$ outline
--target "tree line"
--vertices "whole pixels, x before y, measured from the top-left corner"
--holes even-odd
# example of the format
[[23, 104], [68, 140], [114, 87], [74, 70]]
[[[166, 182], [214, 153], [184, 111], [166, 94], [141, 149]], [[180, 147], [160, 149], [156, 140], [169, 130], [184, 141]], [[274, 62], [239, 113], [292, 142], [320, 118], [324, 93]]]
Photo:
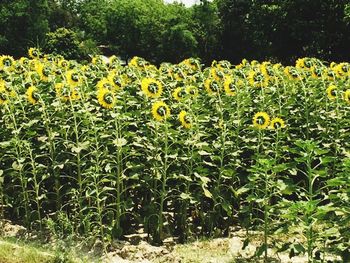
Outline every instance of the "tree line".
[[211, 1], [201, 0], [200, 4], [187, 8], [180, 3], [166, 4], [161, 0], [2, 0], [0, 4], [0, 53], [17, 57], [25, 55], [28, 47], [38, 47], [49, 53], [61, 54], [70, 59], [86, 59], [89, 54], [103, 53], [107, 55], [116, 54], [125, 59], [135, 56], [141, 56], [154, 63], [166, 61], [176, 63], [187, 57], [199, 57], [206, 64], [215, 59], [226, 59], [236, 64], [243, 58], [291, 63], [298, 57], [316, 57], [326, 60], [342, 61], [350, 59], [350, 4], [348, 0], [217, 0]]

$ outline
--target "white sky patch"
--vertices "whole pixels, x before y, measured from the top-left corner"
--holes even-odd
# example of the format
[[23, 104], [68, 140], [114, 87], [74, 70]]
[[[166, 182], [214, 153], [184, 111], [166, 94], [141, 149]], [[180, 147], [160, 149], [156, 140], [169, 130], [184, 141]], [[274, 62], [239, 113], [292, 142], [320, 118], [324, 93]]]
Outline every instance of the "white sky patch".
[[189, 7], [195, 4], [201, 3], [200, 2], [200, 0], [164, 0], [165, 4], [166, 3], [181, 2], [182, 3], [187, 7]]

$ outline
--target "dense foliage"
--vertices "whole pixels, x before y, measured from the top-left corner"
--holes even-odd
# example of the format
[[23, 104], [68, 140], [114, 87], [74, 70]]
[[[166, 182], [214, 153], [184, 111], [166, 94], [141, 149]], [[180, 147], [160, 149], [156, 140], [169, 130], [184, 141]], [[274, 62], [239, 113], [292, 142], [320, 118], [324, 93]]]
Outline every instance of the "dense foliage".
[[[0, 27], [3, 29], [0, 34], [0, 53], [20, 57], [31, 46], [41, 47], [47, 52], [51, 52], [50, 35], [46, 34], [64, 28], [74, 31], [82, 45], [71, 45], [72, 51], [62, 50], [62, 55], [73, 54], [71, 59], [75, 59], [77, 54], [81, 55], [79, 59], [86, 59], [86, 52], [93, 54], [97, 51], [93, 47], [100, 46], [105, 47], [99, 51], [108, 55], [117, 54], [125, 60], [134, 56], [141, 56], [157, 64], [165, 61], [177, 63], [187, 57], [200, 57], [204, 63], [208, 64], [214, 59], [226, 59], [237, 64], [242, 58], [277, 61], [291, 64], [297, 57], [307, 56], [336, 61], [350, 61], [348, 49], [350, 45], [350, 6], [347, 0], [258, 0], [215, 0], [211, 2], [204, 0], [189, 9], [180, 4], [164, 4], [162, 0], [85, 0], [81, 1], [73, 0], [6, 0], [0, 2]], [[60, 52], [62, 46], [58, 45], [55, 50]], [[81, 46], [83, 51], [75, 50]]]
[[[0, 216], [23, 222], [28, 228], [41, 229], [47, 226], [62, 238], [71, 235], [99, 238], [107, 245], [115, 238], [141, 231], [148, 233], [150, 242], [161, 243], [166, 236], [178, 236], [181, 242], [196, 236], [219, 236], [227, 234], [231, 225], [238, 225], [247, 229], [247, 244], [252, 231], [260, 230], [263, 234], [257, 256], [264, 252], [267, 259], [267, 248], [272, 245], [280, 250], [289, 250], [291, 256], [306, 252], [310, 261], [330, 253], [341, 255], [347, 260], [350, 240], [349, 232], [350, 164], [349, 142], [350, 112], [350, 63], [332, 63], [328, 65], [317, 59], [309, 58], [298, 59], [295, 66], [245, 60], [235, 66], [226, 61], [213, 62], [211, 67], [203, 68], [199, 60], [189, 58], [178, 64], [162, 63], [159, 68], [136, 56], [125, 66], [114, 56], [107, 61], [96, 55], [87, 66], [56, 56], [42, 56], [37, 49], [29, 49], [30, 58], [15, 60], [9, 56], [0, 57], [1, 80], [0, 87]], [[279, 241], [275, 237], [283, 232], [295, 239]]]

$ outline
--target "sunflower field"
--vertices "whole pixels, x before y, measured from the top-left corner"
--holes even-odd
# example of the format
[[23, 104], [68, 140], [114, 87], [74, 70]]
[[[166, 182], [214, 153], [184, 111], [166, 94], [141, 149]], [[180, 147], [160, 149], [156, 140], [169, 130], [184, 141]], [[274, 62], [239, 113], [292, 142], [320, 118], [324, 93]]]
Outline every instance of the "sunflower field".
[[[327, 63], [314, 58], [299, 58], [294, 66], [243, 60], [238, 66], [226, 61], [214, 61], [211, 66], [204, 68], [199, 59], [189, 58], [178, 64], [163, 63], [158, 67], [136, 56], [126, 66], [114, 55], [107, 61], [96, 55], [88, 65], [66, 60], [59, 56], [41, 54], [38, 49], [31, 48], [28, 56], [16, 60], [4, 54], [0, 58], [0, 217], [20, 222], [30, 229], [46, 230], [48, 222], [54, 222], [55, 231], [100, 240], [106, 245], [129, 234], [145, 232], [152, 243], [159, 244], [168, 236], [178, 237], [181, 242], [200, 236], [225, 236], [233, 225], [247, 229], [247, 244], [252, 231], [261, 232], [261, 244], [255, 254], [268, 258], [268, 248], [273, 246], [280, 251], [289, 250], [291, 255], [305, 253], [310, 263], [330, 252], [348, 258], [350, 243], [350, 139], [350, 63]], [[296, 237], [294, 242], [276, 241], [275, 235], [287, 234]]]

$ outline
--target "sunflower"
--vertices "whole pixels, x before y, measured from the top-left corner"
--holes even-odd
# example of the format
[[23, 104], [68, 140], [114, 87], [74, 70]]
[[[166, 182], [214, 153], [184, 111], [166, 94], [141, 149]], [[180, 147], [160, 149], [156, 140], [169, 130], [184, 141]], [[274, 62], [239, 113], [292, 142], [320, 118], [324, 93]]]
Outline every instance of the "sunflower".
[[154, 98], [159, 98], [162, 93], [163, 89], [162, 84], [158, 81], [152, 78], [143, 78], [141, 82], [141, 88], [144, 94], [146, 94], [147, 97]]
[[177, 101], [181, 101], [179, 100], [183, 99], [186, 94], [186, 92], [183, 87], [177, 87], [173, 92], [172, 94], [174, 98]]
[[181, 62], [182, 63], [188, 66], [191, 70], [196, 71], [200, 70], [200, 61], [199, 61], [196, 59], [192, 58], [188, 58]]
[[30, 60], [29, 59], [25, 57], [21, 57], [18, 61], [19, 64], [23, 66], [28, 66], [30, 62]]
[[325, 68], [323, 72], [323, 74], [322, 72], [324, 78], [329, 80], [331, 81], [335, 80], [336, 74], [331, 68]]
[[35, 48], [31, 48], [28, 50], [28, 54], [30, 58], [35, 59], [33, 58], [38, 58], [40, 57], [40, 53], [39, 49]]
[[330, 100], [335, 100], [337, 97], [337, 86], [333, 85], [331, 85], [327, 88], [326, 93], [327, 91], [327, 95]]
[[26, 93], [27, 99], [30, 103], [34, 105], [35, 104], [37, 103], [39, 99], [39, 95], [38, 90], [35, 86], [31, 86], [27, 89]]
[[348, 103], [350, 103], [350, 89], [347, 89], [344, 93], [344, 100]]
[[170, 109], [165, 102], [161, 101], [156, 101], [152, 106], [152, 114], [155, 120], [156, 119], [158, 121], [162, 121], [166, 119], [170, 116]]
[[312, 67], [311, 68], [311, 76], [316, 79], [321, 78], [322, 76], [322, 69], [319, 68], [315, 66], [314, 66]]
[[209, 78], [205, 80], [204, 84], [205, 88], [209, 94], [211, 94], [219, 92], [220, 88], [219, 83], [218, 81], [212, 78]]
[[197, 87], [196, 87], [192, 85], [188, 85], [190, 86], [186, 86], [185, 90], [187, 94], [191, 96], [192, 97], [197, 97], [198, 95], [198, 91]]
[[5, 104], [9, 101], [7, 92], [5, 86], [0, 84], [0, 105]]
[[252, 87], [265, 87], [268, 85], [269, 81], [269, 77], [265, 76], [262, 72], [254, 70], [251, 70], [248, 75], [248, 79], [249, 83]]
[[100, 88], [102, 89], [98, 89], [97, 94], [97, 98], [100, 105], [105, 108], [109, 109], [113, 108], [116, 102], [116, 100], [114, 94], [109, 89], [105, 88]]
[[192, 127], [192, 124], [190, 119], [189, 116], [188, 116], [186, 111], [183, 110], [179, 113], [178, 118], [181, 124], [184, 128], [189, 129]]
[[55, 89], [57, 97], [58, 97], [64, 100], [64, 101], [73, 100], [79, 99], [79, 95], [78, 92], [77, 87], [75, 87], [68, 85], [64, 83], [58, 83], [55, 85]]
[[269, 126], [270, 120], [270, 119], [269, 115], [265, 112], [259, 112], [255, 114], [253, 118], [253, 126], [258, 128], [259, 129], [265, 129]]
[[47, 82], [49, 81], [49, 76], [50, 78], [51, 71], [50, 67], [46, 66], [39, 62], [39, 63], [36, 64], [36, 71], [39, 75], [42, 81]]
[[102, 78], [102, 79], [98, 81], [96, 87], [97, 85], [97, 89], [103, 89], [103, 88], [107, 89], [111, 91], [113, 90], [114, 92], [114, 86], [112, 82], [107, 78]]
[[66, 79], [69, 85], [73, 86], [74, 87], [78, 86], [81, 82], [81, 76], [78, 74], [79, 73], [73, 70], [70, 70], [66, 72]]
[[119, 74], [115, 71], [113, 71], [107, 76], [109, 77], [107, 77], [110, 82], [111, 84], [112, 82], [112, 84], [116, 90], [122, 89], [122, 88], [124, 85], [125, 80], [124, 80], [123, 76], [117, 75]]
[[210, 70], [211, 77], [215, 79], [216, 81], [220, 81], [224, 79], [225, 75], [224, 71], [223, 70], [223, 69], [216, 67], [212, 67]]
[[229, 96], [235, 96], [237, 91], [237, 83], [235, 83], [235, 81], [230, 77], [229, 77], [225, 79], [224, 83], [224, 87], [225, 93]]
[[4, 69], [7, 68], [5, 69], [13, 68], [13, 67], [15, 63], [14, 59], [13, 58], [13, 57], [5, 55], [1, 56], [0, 57], [0, 69]]
[[285, 123], [284, 120], [278, 117], [276, 117], [272, 119], [270, 123], [270, 128], [273, 129], [278, 129], [283, 128], [285, 127]]
[[295, 80], [300, 80], [301, 78], [301, 77], [297, 69], [290, 66], [288, 66], [284, 68], [284, 73], [290, 78], [288, 79]]
[[335, 73], [336, 71], [337, 76], [341, 78], [347, 76], [349, 74], [350, 70], [350, 64], [348, 63], [342, 62], [344, 63], [341, 63], [334, 67]]
[[67, 60], [63, 59], [62, 59], [58, 61], [58, 66], [61, 68], [68, 69], [70, 64], [69, 63]]

